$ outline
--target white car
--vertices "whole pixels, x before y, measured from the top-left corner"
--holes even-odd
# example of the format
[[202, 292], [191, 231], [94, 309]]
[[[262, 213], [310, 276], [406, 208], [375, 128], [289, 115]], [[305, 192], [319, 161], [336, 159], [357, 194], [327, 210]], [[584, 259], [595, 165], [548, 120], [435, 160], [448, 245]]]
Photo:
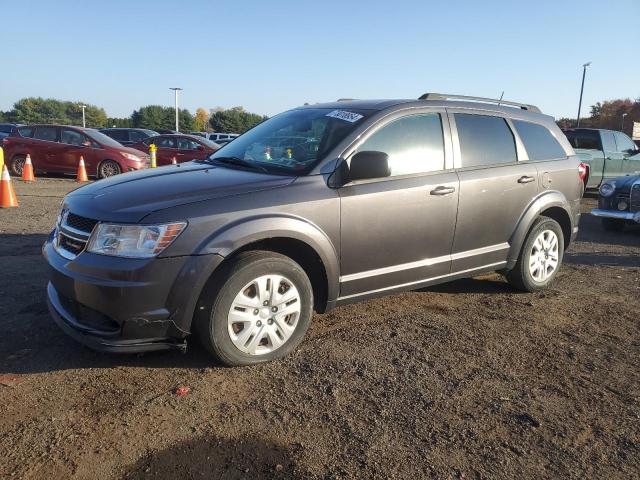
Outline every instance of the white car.
[[218, 142], [220, 140], [229, 140], [229, 141], [239, 136], [239, 134], [231, 133], [208, 133], [207, 136], [208, 139], [214, 142]]

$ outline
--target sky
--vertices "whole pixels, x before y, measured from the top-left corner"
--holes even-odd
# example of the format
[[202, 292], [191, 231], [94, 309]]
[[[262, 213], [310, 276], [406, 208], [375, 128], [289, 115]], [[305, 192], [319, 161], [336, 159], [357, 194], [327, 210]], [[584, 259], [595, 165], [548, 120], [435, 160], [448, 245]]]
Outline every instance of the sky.
[[242, 106], [249, 111], [270, 115], [303, 104], [347, 98], [416, 98], [424, 92], [452, 93], [497, 98], [503, 90], [505, 99], [534, 104], [554, 117], [576, 117], [583, 63], [589, 62], [582, 111], [599, 100], [640, 97], [640, 41], [636, 32], [640, 23], [640, 0], [546, 0], [496, 1], [320, 0], [216, 1], [112, 0], [107, 2], [60, 0], [0, 0], [0, 44], [4, 46], [0, 58], [0, 110], [9, 110], [19, 98], [37, 96], [86, 102], [103, 107], [109, 116], [124, 117], [147, 104], [173, 105], [172, 86], [183, 88], [179, 104], [187, 109]]

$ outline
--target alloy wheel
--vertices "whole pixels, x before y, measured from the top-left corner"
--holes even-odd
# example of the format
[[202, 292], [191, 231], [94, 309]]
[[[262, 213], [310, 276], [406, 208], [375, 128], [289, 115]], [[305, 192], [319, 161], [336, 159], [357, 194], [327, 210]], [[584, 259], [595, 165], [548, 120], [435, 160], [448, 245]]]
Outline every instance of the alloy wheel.
[[546, 281], [554, 274], [558, 267], [559, 259], [559, 244], [557, 234], [550, 230], [544, 230], [538, 236], [534, 242], [530, 253], [529, 262], [529, 272], [534, 280], [541, 283]]

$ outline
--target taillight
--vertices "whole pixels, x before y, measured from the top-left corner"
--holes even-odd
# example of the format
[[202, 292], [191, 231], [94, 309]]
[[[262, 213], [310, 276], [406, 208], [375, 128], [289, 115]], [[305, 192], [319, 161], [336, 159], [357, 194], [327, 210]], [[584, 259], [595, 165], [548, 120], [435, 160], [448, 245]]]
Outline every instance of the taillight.
[[584, 163], [580, 163], [578, 167], [578, 174], [581, 181], [584, 181], [587, 175], [588, 168], [586, 164]]

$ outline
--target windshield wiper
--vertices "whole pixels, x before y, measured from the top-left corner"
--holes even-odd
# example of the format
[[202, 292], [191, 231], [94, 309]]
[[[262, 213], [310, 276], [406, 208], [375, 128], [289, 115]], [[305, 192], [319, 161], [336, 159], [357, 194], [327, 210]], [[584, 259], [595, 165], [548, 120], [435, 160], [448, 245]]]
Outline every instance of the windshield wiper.
[[269, 173], [269, 170], [265, 168], [250, 161], [245, 160], [238, 157], [229, 156], [231, 157], [222, 157], [210, 158], [211, 161], [216, 161], [225, 164], [240, 166], [245, 167], [251, 169], [258, 170], [264, 173]]

